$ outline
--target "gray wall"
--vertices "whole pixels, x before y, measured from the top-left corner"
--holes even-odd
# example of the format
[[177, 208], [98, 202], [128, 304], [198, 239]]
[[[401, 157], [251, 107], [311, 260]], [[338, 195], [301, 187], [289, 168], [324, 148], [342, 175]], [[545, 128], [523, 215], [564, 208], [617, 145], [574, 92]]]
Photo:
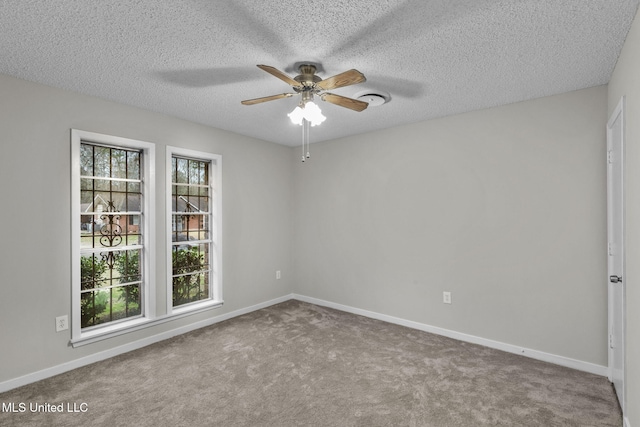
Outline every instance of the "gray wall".
[[[287, 295], [291, 292], [291, 237], [292, 167], [288, 147], [256, 140], [154, 113], [0, 75], [0, 165], [1, 223], [0, 269], [0, 382], [73, 360], [211, 317]], [[70, 128], [148, 141], [157, 144], [157, 208], [159, 213], [164, 211], [165, 145], [171, 145], [220, 154], [223, 158], [223, 268], [224, 304], [222, 308], [76, 349], [68, 347], [69, 332], [55, 333], [55, 317], [70, 313]], [[159, 245], [156, 272], [158, 287], [159, 315], [164, 312], [166, 271], [164, 257], [165, 224], [163, 215], [158, 215], [156, 232]], [[275, 280], [275, 269], [283, 270], [283, 279]]]
[[[295, 291], [303, 295], [600, 365], [607, 365], [606, 222], [606, 180], [605, 155], [607, 88], [603, 86], [312, 145], [312, 159], [300, 164], [297, 150], [292, 155], [294, 170], [295, 229], [294, 238]], [[442, 291], [452, 291], [453, 305], [442, 304]]]
[[609, 113], [613, 112], [621, 97], [625, 95], [625, 171], [624, 186], [626, 233], [625, 232], [626, 260], [625, 284], [626, 288], [626, 368], [625, 377], [628, 425], [640, 426], [640, 356], [640, 265], [637, 260], [640, 259], [640, 120], [640, 78], [640, 14], [637, 14], [618, 61], [609, 85]]
[[[311, 161], [301, 165], [298, 150], [253, 139], [158, 114], [0, 75], [0, 134], [3, 154], [0, 158], [3, 237], [0, 256], [0, 382], [106, 350], [214, 316], [287, 295], [291, 292], [601, 365], [606, 365], [606, 253], [605, 130], [608, 89], [599, 87], [313, 145]], [[156, 142], [159, 190], [164, 187], [164, 145], [173, 145], [222, 154], [224, 190], [224, 304], [223, 308], [75, 349], [68, 347], [69, 334], [54, 331], [54, 317], [70, 313], [70, 128]], [[163, 284], [166, 274], [161, 250], [156, 268], [157, 281]], [[453, 305], [442, 304], [442, 290], [452, 291]], [[164, 221], [159, 217], [156, 231], [160, 242], [164, 237]], [[156, 200], [160, 213], [165, 203], [162, 191]], [[274, 270], [282, 269], [283, 279], [275, 280]], [[162, 307], [164, 292], [157, 292]]]

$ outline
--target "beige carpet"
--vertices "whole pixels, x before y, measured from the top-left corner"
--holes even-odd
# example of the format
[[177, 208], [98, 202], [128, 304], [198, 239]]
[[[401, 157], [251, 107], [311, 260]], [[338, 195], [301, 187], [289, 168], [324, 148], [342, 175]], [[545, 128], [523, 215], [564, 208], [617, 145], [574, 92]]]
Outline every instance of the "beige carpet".
[[[527, 358], [297, 301], [284, 303], [205, 328], [135, 351], [1, 394], [0, 403], [25, 404], [24, 413], [0, 413], [0, 426], [393, 426], [621, 426], [621, 414], [611, 385], [605, 378], [533, 360]], [[57, 413], [30, 412], [30, 405], [49, 403], [87, 412]]]

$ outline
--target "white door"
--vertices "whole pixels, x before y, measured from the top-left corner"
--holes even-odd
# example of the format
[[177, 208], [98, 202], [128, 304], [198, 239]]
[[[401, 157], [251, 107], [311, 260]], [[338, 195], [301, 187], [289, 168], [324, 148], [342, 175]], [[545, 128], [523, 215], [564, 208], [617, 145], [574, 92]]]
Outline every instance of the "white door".
[[608, 292], [609, 322], [609, 378], [614, 385], [623, 413], [625, 409], [624, 382], [625, 315], [624, 234], [623, 174], [624, 160], [623, 142], [624, 138], [624, 98], [622, 98], [608, 122], [607, 127], [607, 142], [608, 220]]

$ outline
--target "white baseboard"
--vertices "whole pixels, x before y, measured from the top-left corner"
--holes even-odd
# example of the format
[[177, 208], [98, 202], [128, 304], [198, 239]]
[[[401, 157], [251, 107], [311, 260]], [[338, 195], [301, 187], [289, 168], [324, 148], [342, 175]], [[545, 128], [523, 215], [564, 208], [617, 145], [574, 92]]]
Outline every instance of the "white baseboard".
[[242, 315], [292, 299], [294, 295], [290, 294], [245, 308], [240, 309], [198, 322], [164, 332], [120, 346], [48, 368], [0, 383], [0, 393], [63, 373], [71, 370], [97, 362], [134, 350], [153, 344], [157, 342], [226, 320]]
[[[48, 368], [0, 383], [0, 393], [100, 361], [153, 344], [160, 341], [248, 313], [293, 299], [343, 311], [444, 336], [463, 341], [481, 345], [555, 364], [603, 376], [607, 376], [608, 371], [607, 367], [560, 356], [482, 338], [395, 317], [340, 304], [296, 294], [290, 294], [284, 296], [208, 319], [164, 332], [120, 346]], [[629, 421], [625, 417], [625, 427], [630, 427]]]
[[450, 330], [378, 313], [302, 295], [293, 294], [293, 298], [304, 302], [336, 309], [354, 314], [379, 320], [439, 335], [512, 353], [574, 369], [606, 377], [608, 374], [608, 367], [539, 351], [487, 339]]

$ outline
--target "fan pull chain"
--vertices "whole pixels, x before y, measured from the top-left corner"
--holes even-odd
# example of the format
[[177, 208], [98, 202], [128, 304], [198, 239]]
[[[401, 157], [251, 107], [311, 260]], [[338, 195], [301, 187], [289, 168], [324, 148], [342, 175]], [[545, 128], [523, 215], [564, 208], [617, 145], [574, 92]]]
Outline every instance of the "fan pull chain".
[[[306, 159], [310, 158], [309, 140], [310, 126], [310, 122], [304, 118], [302, 121], [302, 162], [305, 162]], [[305, 156], [305, 151], [307, 152]], [[306, 145], [306, 151], [305, 149]]]
[[303, 119], [302, 132], [302, 156], [301, 161], [304, 162], [305, 162], [305, 129], [304, 122], [307, 120]]
[[307, 146], [306, 151], [306, 158], [309, 159], [310, 157], [310, 123], [308, 120], [304, 120], [303, 127], [306, 131], [305, 135], [306, 145]]

